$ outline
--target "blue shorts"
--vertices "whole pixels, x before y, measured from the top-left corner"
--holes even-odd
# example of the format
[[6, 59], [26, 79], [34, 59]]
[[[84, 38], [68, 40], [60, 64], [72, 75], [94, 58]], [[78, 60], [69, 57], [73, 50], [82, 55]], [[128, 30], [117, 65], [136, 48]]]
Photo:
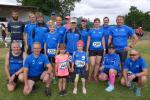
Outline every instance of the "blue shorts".
[[76, 66], [75, 70], [75, 74], [78, 74], [82, 77], [80, 78], [85, 78], [86, 76], [86, 72], [85, 67], [77, 68]]

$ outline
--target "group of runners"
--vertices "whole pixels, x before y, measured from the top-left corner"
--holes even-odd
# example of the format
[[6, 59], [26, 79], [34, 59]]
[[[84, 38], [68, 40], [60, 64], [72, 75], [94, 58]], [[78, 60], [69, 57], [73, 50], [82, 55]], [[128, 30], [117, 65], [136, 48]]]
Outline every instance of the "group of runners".
[[[58, 17], [54, 11], [51, 15], [51, 20], [46, 23], [44, 21], [44, 16], [41, 12], [33, 13], [29, 13], [29, 21], [25, 24], [21, 21], [19, 21], [19, 15], [17, 11], [12, 11], [12, 20], [8, 24], [8, 31], [11, 36], [11, 46], [6, 56], [5, 63], [5, 69], [7, 81], [7, 85], [8, 91], [14, 91], [19, 80], [24, 83], [23, 95], [28, 95], [36, 89], [36, 82], [40, 80], [45, 84], [45, 90], [44, 92], [46, 96], [51, 96], [51, 91], [50, 87], [53, 88], [50, 83], [58, 83], [59, 95], [64, 97], [67, 93], [66, 88], [69, 82], [74, 82], [73, 94], [77, 94], [78, 88], [78, 82], [81, 76], [82, 86], [82, 90], [83, 94], [87, 94], [88, 88], [88, 84], [91, 83], [86, 84], [86, 81], [89, 82], [94, 80], [97, 85], [99, 80], [108, 82], [107, 86], [105, 90], [109, 93], [115, 89], [115, 81], [118, 76], [121, 80], [121, 84], [130, 88], [132, 88], [137, 96], [141, 96], [141, 89], [145, 84], [147, 80], [147, 66], [145, 60], [141, 56], [139, 51], [131, 49], [136, 45], [138, 38], [132, 28], [124, 25], [124, 16], [117, 16], [115, 26], [109, 26], [109, 17], [104, 17], [102, 26], [99, 18], [95, 18], [93, 24], [93, 28], [88, 28], [88, 20], [82, 17], [81, 22], [77, 22], [77, 20], [75, 17], [65, 16], [65, 25], [62, 25], [62, 19], [59, 15]], [[77, 23], [80, 23], [80, 27], [77, 27]], [[131, 39], [131, 41], [128, 45], [128, 39]], [[129, 59], [128, 56], [128, 50], [129, 52]]]

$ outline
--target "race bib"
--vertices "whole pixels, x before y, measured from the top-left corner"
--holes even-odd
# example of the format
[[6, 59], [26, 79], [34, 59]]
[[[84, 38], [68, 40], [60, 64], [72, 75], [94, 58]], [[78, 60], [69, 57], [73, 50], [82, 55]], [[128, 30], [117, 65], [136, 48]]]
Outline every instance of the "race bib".
[[97, 48], [101, 46], [101, 42], [93, 42], [93, 47]]
[[75, 62], [76, 67], [84, 67], [85, 65], [85, 61], [81, 61], [77, 60]]
[[60, 63], [60, 69], [63, 70], [67, 68], [68, 66], [68, 62], [65, 61], [65, 62]]
[[47, 53], [50, 54], [54, 54], [55, 56], [56, 52], [56, 49], [47, 49]]

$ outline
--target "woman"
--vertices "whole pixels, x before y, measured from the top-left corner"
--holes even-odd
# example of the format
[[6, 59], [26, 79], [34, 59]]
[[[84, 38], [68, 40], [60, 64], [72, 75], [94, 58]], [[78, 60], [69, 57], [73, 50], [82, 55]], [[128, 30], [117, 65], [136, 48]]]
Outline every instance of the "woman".
[[100, 20], [99, 18], [95, 18], [94, 21], [94, 28], [90, 29], [88, 38], [87, 43], [87, 52], [89, 53], [90, 61], [91, 67], [90, 65], [89, 72], [89, 80], [91, 80], [92, 74], [94, 71], [94, 79], [96, 82], [96, 83], [98, 82], [97, 75], [100, 65], [102, 57], [104, 52], [103, 52], [105, 49], [104, 35], [103, 30], [104, 29], [100, 28]]

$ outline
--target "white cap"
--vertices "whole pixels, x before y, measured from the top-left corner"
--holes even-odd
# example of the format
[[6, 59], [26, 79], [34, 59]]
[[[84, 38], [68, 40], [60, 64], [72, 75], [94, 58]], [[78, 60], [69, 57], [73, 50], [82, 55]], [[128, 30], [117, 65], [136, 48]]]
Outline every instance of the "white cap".
[[70, 22], [72, 23], [73, 22], [77, 23], [77, 19], [75, 17], [71, 17]]

